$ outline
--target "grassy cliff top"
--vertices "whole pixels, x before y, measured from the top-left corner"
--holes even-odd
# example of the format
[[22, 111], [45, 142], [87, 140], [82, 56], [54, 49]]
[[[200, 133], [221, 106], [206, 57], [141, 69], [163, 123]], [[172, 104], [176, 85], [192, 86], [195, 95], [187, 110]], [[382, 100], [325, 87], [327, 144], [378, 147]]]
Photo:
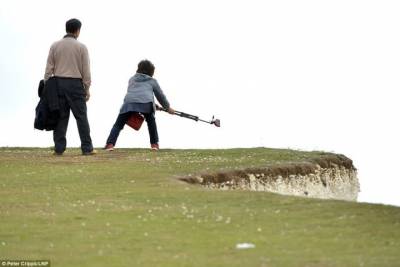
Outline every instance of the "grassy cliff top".
[[[278, 165], [287, 166], [310, 163], [329, 166], [333, 164], [354, 168], [350, 160], [342, 156], [329, 153], [260, 148], [216, 150], [162, 150], [157, 152], [141, 149], [122, 149], [112, 152], [101, 151], [97, 156], [81, 157], [79, 149], [69, 149], [63, 157], [52, 156], [50, 149], [24, 148], [0, 148], [0, 259], [50, 259], [53, 266], [360, 266], [396, 266], [400, 261], [400, 208], [390, 206], [293, 197], [261, 192], [235, 191], [213, 191], [179, 181], [178, 177], [207, 172], [227, 171]], [[257, 247], [247, 250], [236, 250], [235, 245], [244, 242], [253, 243]]]

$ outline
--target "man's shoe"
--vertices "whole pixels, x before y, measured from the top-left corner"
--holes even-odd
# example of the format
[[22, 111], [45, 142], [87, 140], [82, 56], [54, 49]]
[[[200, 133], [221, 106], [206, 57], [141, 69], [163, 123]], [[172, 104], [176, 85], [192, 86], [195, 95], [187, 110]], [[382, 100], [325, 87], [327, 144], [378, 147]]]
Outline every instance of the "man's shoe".
[[88, 152], [82, 152], [82, 155], [87, 156], [96, 155], [97, 153], [97, 151], [93, 149], [92, 151]]
[[151, 144], [151, 150], [156, 151], [160, 150], [159, 149], [159, 145], [157, 143], [155, 144]]
[[58, 152], [54, 151], [53, 154], [55, 156], [62, 156], [63, 154], [63, 152]]
[[114, 145], [112, 144], [107, 144], [104, 149], [108, 151], [113, 151], [114, 149]]

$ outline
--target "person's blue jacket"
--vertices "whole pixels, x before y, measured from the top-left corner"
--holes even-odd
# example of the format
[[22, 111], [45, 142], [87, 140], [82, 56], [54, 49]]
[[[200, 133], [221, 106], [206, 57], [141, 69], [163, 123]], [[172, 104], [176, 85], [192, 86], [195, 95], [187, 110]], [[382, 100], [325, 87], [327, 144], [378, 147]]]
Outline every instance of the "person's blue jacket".
[[153, 112], [156, 110], [155, 107], [154, 95], [159, 102], [166, 110], [171, 106], [159, 85], [156, 79], [155, 79], [150, 76], [140, 73], [136, 73], [129, 81], [127, 93], [124, 99], [124, 103], [121, 109], [120, 113], [128, 111], [128, 107], [132, 106], [132, 104], [146, 104], [150, 103], [153, 107]]

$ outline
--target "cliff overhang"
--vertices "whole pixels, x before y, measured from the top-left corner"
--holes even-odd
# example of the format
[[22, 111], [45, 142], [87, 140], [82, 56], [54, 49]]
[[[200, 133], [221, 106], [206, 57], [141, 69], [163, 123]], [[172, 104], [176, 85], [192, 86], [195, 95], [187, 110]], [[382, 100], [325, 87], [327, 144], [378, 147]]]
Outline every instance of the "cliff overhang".
[[338, 199], [352, 201], [356, 201], [360, 187], [357, 175], [357, 171], [353, 164], [352, 160], [341, 154], [329, 154], [319, 157], [309, 159], [303, 162], [272, 163], [267, 166], [256, 168], [249, 168], [237, 170], [230, 170], [211, 173], [206, 173], [185, 177], [179, 179], [192, 184], [199, 184], [204, 187], [212, 189], [225, 190], [240, 190], [263, 191], [272, 192], [281, 194], [299, 196], [329, 199]]

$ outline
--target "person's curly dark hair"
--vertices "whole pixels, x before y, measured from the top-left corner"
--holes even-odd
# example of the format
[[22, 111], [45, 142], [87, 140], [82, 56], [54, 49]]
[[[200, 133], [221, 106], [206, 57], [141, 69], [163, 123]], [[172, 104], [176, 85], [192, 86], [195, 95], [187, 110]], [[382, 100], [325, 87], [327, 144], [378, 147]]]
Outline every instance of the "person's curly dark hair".
[[141, 61], [140, 61], [138, 65], [137, 73], [141, 73], [152, 77], [154, 75], [155, 67], [152, 62], [146, 59]]

